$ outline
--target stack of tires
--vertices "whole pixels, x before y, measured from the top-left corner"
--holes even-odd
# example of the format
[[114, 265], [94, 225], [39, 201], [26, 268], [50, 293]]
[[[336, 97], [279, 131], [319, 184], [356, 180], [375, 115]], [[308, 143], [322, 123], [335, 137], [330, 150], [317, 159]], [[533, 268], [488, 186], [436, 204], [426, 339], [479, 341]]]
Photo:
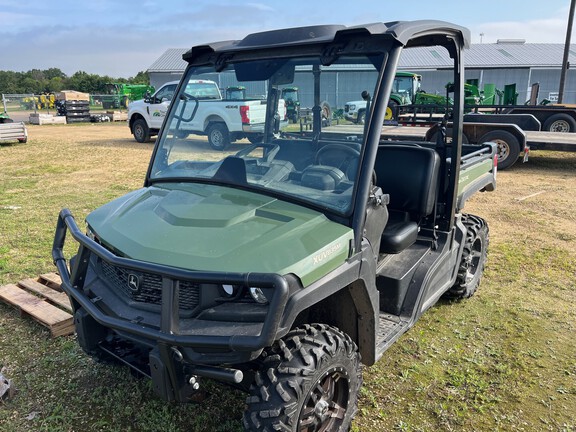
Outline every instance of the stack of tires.
[[56, 106], [57, 112], [59, 116], [66, 116], [67, 123], [84, 122], [90, 122], [89, 101], [77, 100], [56, 100]]

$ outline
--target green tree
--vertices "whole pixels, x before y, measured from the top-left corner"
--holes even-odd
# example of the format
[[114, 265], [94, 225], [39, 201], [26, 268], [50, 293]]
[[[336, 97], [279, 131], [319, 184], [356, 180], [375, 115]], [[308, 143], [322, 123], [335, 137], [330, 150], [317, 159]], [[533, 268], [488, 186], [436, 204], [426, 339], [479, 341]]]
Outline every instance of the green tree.
[[145, 71], [139, 71], [136, 76], [129, 79], [129, 82], [133, 84], [144, 84], [149, 85], [150, 83], [150, 79], [148, 73]]

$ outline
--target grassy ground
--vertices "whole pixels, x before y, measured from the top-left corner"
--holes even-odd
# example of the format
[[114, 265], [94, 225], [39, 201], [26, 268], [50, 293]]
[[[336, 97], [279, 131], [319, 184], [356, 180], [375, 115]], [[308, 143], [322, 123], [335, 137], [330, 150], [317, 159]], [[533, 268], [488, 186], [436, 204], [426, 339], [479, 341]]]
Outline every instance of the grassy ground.
[[[535, 152], [529, 163], [500, 173], [498, 191], [479, 195], [470, 202], [466, 211], [486, 217], [490, 225], [491, 247], [486, 273], [478, 294], [465, 302], [442, 302], [430, 310], [375, 366], [365, 369], [358, 414], [352, 431], [576, 431], [576, 247], [576, 154]], [[51, 339], [47, 330], [31, 320], [20, 317], [13, 308], [0, 303], [0, 366], [3, 374], [13, 380], [18, 390], [16, 397], [0, 403], [0, 431], [239, 431], [245, 396], [240, 392], [216, 383], [205, 382], [207, 397], [201, 404], [171, 405], [156, 399], [148, 381], [133, 377], [125, 368], [96, 364], [82, 353], [73, 336]], [[153, 145], [135, 143], [125, 124], [31, 126], [27, 145], [0, 145], [0, 285], [54, 270], [49, 254], [57, 215], [62, 206], [72, 209], [79, 224], [90, 210], [141, 185]]]

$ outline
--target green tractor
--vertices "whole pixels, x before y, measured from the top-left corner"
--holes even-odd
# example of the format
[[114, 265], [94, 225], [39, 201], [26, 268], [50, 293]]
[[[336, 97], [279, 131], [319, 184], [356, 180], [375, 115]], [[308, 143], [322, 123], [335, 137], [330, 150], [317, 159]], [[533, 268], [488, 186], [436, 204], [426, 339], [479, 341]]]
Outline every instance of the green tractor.
[[427, 93], [421, 90], [421, 86], [422, 76], [415, 73], [402, 71], [397, 71], [394, 79], [392, 91], [386, 112], [386, 120], [397, 118], [398, 105], [427, 105], [446, 106], [448, 102], [451, 105], [451, 101], [444, 96], [436, 94]]
[[298, 120], [300, 108], [299, 91], [298, 87], [286, 87], [282, 89], [282, 94], [281, 98], [284, 99], [286, 107], [288, 119], [294, 123], [296, 123]]
[[246, 98], [246, 88], [243, 86], [230, 86], [226, 88], [225, 96], [226, 100], [245, 100]]
[[13, 121], [8, 115], [6, 112], [0, 112], [0, 123], [12, 123]]
[[145, 95], [153, 93], [155, 89], [151, 86], [143, 84], [106, 83], [105, 88], [105, 93], [102, 97], [102, 105], [104, 109], [110, 109], [127, 108], [129, 103], [136, 100], [144, 99]]

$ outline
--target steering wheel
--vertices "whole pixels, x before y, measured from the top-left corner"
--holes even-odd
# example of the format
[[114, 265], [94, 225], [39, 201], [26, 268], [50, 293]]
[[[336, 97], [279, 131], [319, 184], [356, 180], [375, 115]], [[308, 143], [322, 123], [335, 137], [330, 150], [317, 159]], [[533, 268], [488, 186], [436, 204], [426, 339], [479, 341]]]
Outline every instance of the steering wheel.
[[316, 154], [315, 160], [316, 164], [336, 167], [345, 173], [348, 179], [354, 178], [358, 169], [357, 162], [360, 156], [360, 151], [353, 146], [341, 144], [329, 144], [320, 148]]

